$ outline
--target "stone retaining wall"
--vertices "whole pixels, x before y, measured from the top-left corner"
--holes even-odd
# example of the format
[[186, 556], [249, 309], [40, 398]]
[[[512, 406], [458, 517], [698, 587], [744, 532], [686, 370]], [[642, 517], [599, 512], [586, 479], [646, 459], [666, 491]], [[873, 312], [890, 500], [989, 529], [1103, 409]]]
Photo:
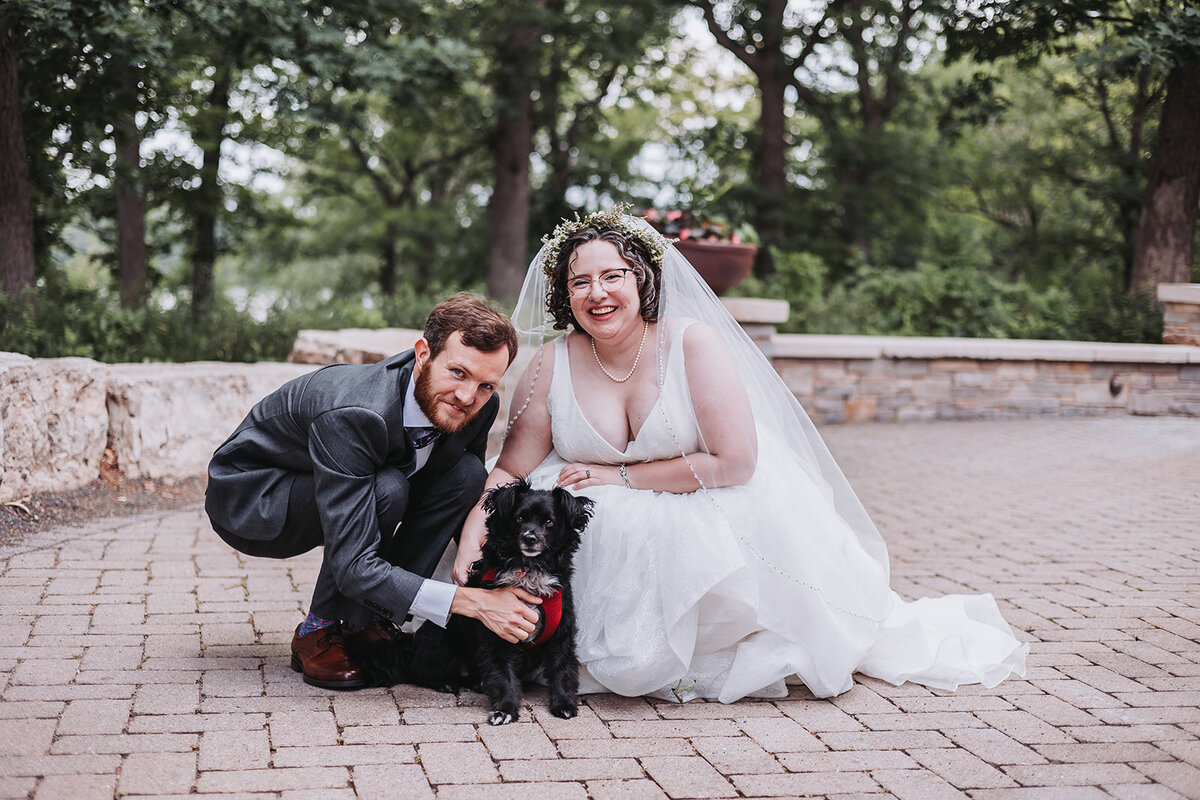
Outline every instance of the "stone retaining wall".
[[288, 380], [312, 370], [312, 365], [203, 363], [107, 365], [83, 358], [33, 359], [23, 355], [0, 352], [0, 503], [17, 500], [34, 492], [76, 489], [96, 479], [107, 446], [118, 467], [126, 476], [173, 479], [202, 475], [213, 451], [260, 398]]
[[[726, 302], [771, 359], [783, 378], [817, 423], [1092, 415], [1116, 413], [1200, 415], [1200, 285], [1160, 287], [1168, 316], [1168, 334], [1181, 343], [1158, 345], [972, 339], [775, 335], [773, 325], [786, 318], [786, 303], [742, 299]], [[290, 379], [330, 362], [371, 363], [410, 347], [421, 332], [404, 329], [301, 332], [288, 364], [101, 364], [84, 358], [36, 359], [0, 352], [0, 502], [14, 501], [33, 492], [76, 488], [96, 479], [106, 446], [126, 476], [169, 479], [202, 475], [210, 455], [257, 400]]]
[[1076, 416], [1120, 413], [1200, 416], [1200, 347], [1017, 340], [781, 335], [772, 338], [773, 364], [816, 423], [1026, 418], [1040, 416]]

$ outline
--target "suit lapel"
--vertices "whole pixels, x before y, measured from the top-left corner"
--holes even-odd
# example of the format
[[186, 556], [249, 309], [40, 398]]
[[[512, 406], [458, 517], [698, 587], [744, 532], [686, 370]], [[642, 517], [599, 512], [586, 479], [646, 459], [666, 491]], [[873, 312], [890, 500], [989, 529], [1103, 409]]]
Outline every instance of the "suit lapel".
[[390, 462], [394, 463], [406, 472], [411, 468], [414, 455], [406, 433], [403, 417], [404, 401], [412, 376], [414, 359], [412, 350], [389, 359], [386, 369], [396, 369], [395, 384], [397, 394], [395, 402], [400, 425], [388, 425], [389, 433], [388, 451]]

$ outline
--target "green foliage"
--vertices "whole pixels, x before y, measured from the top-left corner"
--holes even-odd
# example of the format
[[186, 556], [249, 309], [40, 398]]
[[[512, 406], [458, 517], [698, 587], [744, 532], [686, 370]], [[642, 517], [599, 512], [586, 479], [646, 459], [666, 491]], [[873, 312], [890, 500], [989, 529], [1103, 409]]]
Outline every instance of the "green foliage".
[[139, 309], [123, 309], [116, 294], [108, 287], [77, 286], [57, 272], [40, 282], [34, 294], [34, 304], [0, 293], [0, 351], [21, 353], [34, 357], [85, 357], [108, 363], [152, 361], [278, 361], [287, 359], [300, 329], [323, 329], [400, 327], [421, 330], [432, 306], [462, 287], [441, 285], [419, 290], [404, 284], [392, 298], [360, 293], [353, 296], [281, 296], [270, 306], [254, 313], [227, 300], [215, 304], [208, 316], [195, 318], [183, 295], [159, 293], [158, 302]]
[[296, 317], [275, 312], [260, 321], [226, 303], [216, 305], [208, 318], [195, 319], [184, 303], [168, 309], [155, 308], [123, 309], [117, 297], [106, 291], [80, 290], [54, 284], [42, 284], [35, 293], [36, 319], [31, 305], [0, 293], [0, 350], [22, 353], [34, 357], [85, 357], [108, 363], [151, 361], [182, 361], [205, 360], [240, 361], [283, 360], [290, 351], [300, 325]]
[[776, 273], [766, 279], [752, 278], [730, 294], [785, 299], [791, 304], [791, 316], [783, 332], [868, 335], [932, 336], [1161, 342], [1162, 314], [1149, 298], [1088, 292], [1076, 297], [1059, 286], [1040, 289], [1026, 281], [1002, 279], [974, 265], [920, 263], [913, 269], [861, 267], [851, 281], [830, 284], [827, 264], [811, 253], [773, 252]]
[[[753, 220], [764, 199], [754, 155], [763, 147], [755, 77], [719, 62], [679, 34], [701, 22], [672, 20], [680, 2], [368, 0], [331, 4], [284, 0], [174, 0], [170, 2], [23, 0], [0, 4], [0, 24], [22, 29], [22, 104], [31, 170], [40, 286], [37, 318], [13, 300], [0, 300], [0, 349], [101, 359], [282, 358], [299, 328], [418, 326], [441, 295], [487, 281], [495, 131], [516, 105], [503, 95], [514, 51], [532, 60], [531, 243], [576, 207], [597, 208], [618, 200], [720, 214], [735, 223]], [[787, 191], [781, 249], [763, 251], [775, 274], [750, 280], [738, 294], [788, 298], [794, 331], [920, 335], [1009, 336], [1157, 342], [1162, 323], [1152, 302], [1123, 295], [1166, 70], [1200, 52], [1200, 9], [1182, 0], [1030, 0], [1024, 3], [990, 0], [941, 19], [958, 60], [947, 64], [925, 32], [895, 53], [900, 72], [886, 71], [901, 9], [920, 9], [910, 28], [934, 32], [945, 4], [869, 1], [855, 18], [844, 4], [814, 3], [790, 17], [796, 41], [823, 31], [818, 49], [837, 56], [811, 59], [797, 78], [817, 102], [792, 97], [786, 124]], [[134, 120], [142, 138], [168, 128], [183, 144], [167, 151], [142, 150], [138, 181], [146, 201], [153, 303], [144, 310], [121, 310], [109, 274], [116, 257], [114, 132]], [[248, 188], [226, 168], [215, 196], [198, 197], [200, 169], [187, 136], [203, 145], [201, 130], [223, 139], [226, 166], [268, 146], [284, 156], [273, 195]], [[216, 303], [208, 316], [189, 315], [188, 262], [201, 198], [217, 220]], [[718, 3], [718, 14], [736, 35], [758, 30], [766, 3]], [[222, 69], [233, 76], [229, 108], [213, 108], [213, 87]], [[865, 69], [881, 124], [864, 126], [869, 104], [854, 69]], [[513, 47], [515, 32], [536, 29], [537, 47]], [[857, 51], [845, 49], [855, 31], [867, 34]], [[271, 300], [245, 312], [247, 296]], [[828, 24], [809, 30], [829, 10]]]

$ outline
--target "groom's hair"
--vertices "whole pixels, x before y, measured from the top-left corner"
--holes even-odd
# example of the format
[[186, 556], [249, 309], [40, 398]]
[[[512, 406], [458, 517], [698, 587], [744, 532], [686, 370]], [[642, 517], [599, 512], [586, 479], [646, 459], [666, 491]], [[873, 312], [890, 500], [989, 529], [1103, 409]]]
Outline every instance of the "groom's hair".
[[554, 320], [554, 329], [566, 330], [570, 325], [578, 329], [579, 325], [571, 310], [567, 282], [570, 264], [578, 247], [587, 242], [599, 240], [609, 242], [616, 247], [621, 257], [633, 271], [636, 278], [639, 297], [641, 317], [647, 322], [657, 322], [659, 309], [659, 292], [661, 281], [661, 267], [650, 257], [641, 241], [636, 237], [614, 229], [583, 228], [565, 239], [558, 250], [553, 274], [548, 283], [546, 300], [547, 308]]
[[431, 311], [425, 325], [423, 336], [429, 347], [431, 359], [436, 358], [443, 349], [450, 335], [457, 331], [461, 333], [463, 344], [485, 353], [497, 352], [501, 347], [507, 347], [509, 366], [517, 354], [518, 344], [516, 332], [510, 320], [491, 306], [480, 296], [467, 292], [460, 292], [441, 302]]

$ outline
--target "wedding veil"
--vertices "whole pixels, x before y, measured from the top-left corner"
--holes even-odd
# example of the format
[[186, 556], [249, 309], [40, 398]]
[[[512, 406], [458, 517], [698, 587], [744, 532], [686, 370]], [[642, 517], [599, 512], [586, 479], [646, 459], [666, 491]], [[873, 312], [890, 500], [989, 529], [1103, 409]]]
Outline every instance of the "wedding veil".
[[[887, 572], [888, 558], [885, 543], [820, 436], [814, 424], [769, 361], [676, 247], [667, 243], [663, 259], [659, 306], [659, 323], [654, 343], [661, 397], [673, 321], [692, 318], [710, 327], [730, 354], [750, 402], [761, 448], [766, 442], [776, 451], [780, 450], [811, 478], [833, 504], [835, 511], [853, 531], [865, 552]], [[520, 398], [512, 394], [527, 364], [531, 363], [537, 380], [542, 380], [542, 345], [560, 335], [546, 307], [547, 279], [543, 272], [543, 260], [554, 257], [549, 244], [541, 248], [529, 267], [512, 319], [520, 341], [519, 357], [500, 388], [509, 406], [507, 430], [526, 408], [534, 394], [532, 390]], [[737, 535], [738, 520], [729, 519], [705, 475], [698, 473], [693, 463], [693, 471], [701, 485], [700, 491], [709, 497]], [[626, 216], [625, 221], [652, 236], [662, 238], [644, 219]], [[672, 420], [665, 404], [659, 403], [655, 412], [665, 415], [672, 431], [682, 430], [685, 420]], [[789, 536], [795, 533], [783, 529], [771, 532], [755, 532], [755, 536]], [[687, 448], [680, 447], [680, 456], [688, 457]]]

